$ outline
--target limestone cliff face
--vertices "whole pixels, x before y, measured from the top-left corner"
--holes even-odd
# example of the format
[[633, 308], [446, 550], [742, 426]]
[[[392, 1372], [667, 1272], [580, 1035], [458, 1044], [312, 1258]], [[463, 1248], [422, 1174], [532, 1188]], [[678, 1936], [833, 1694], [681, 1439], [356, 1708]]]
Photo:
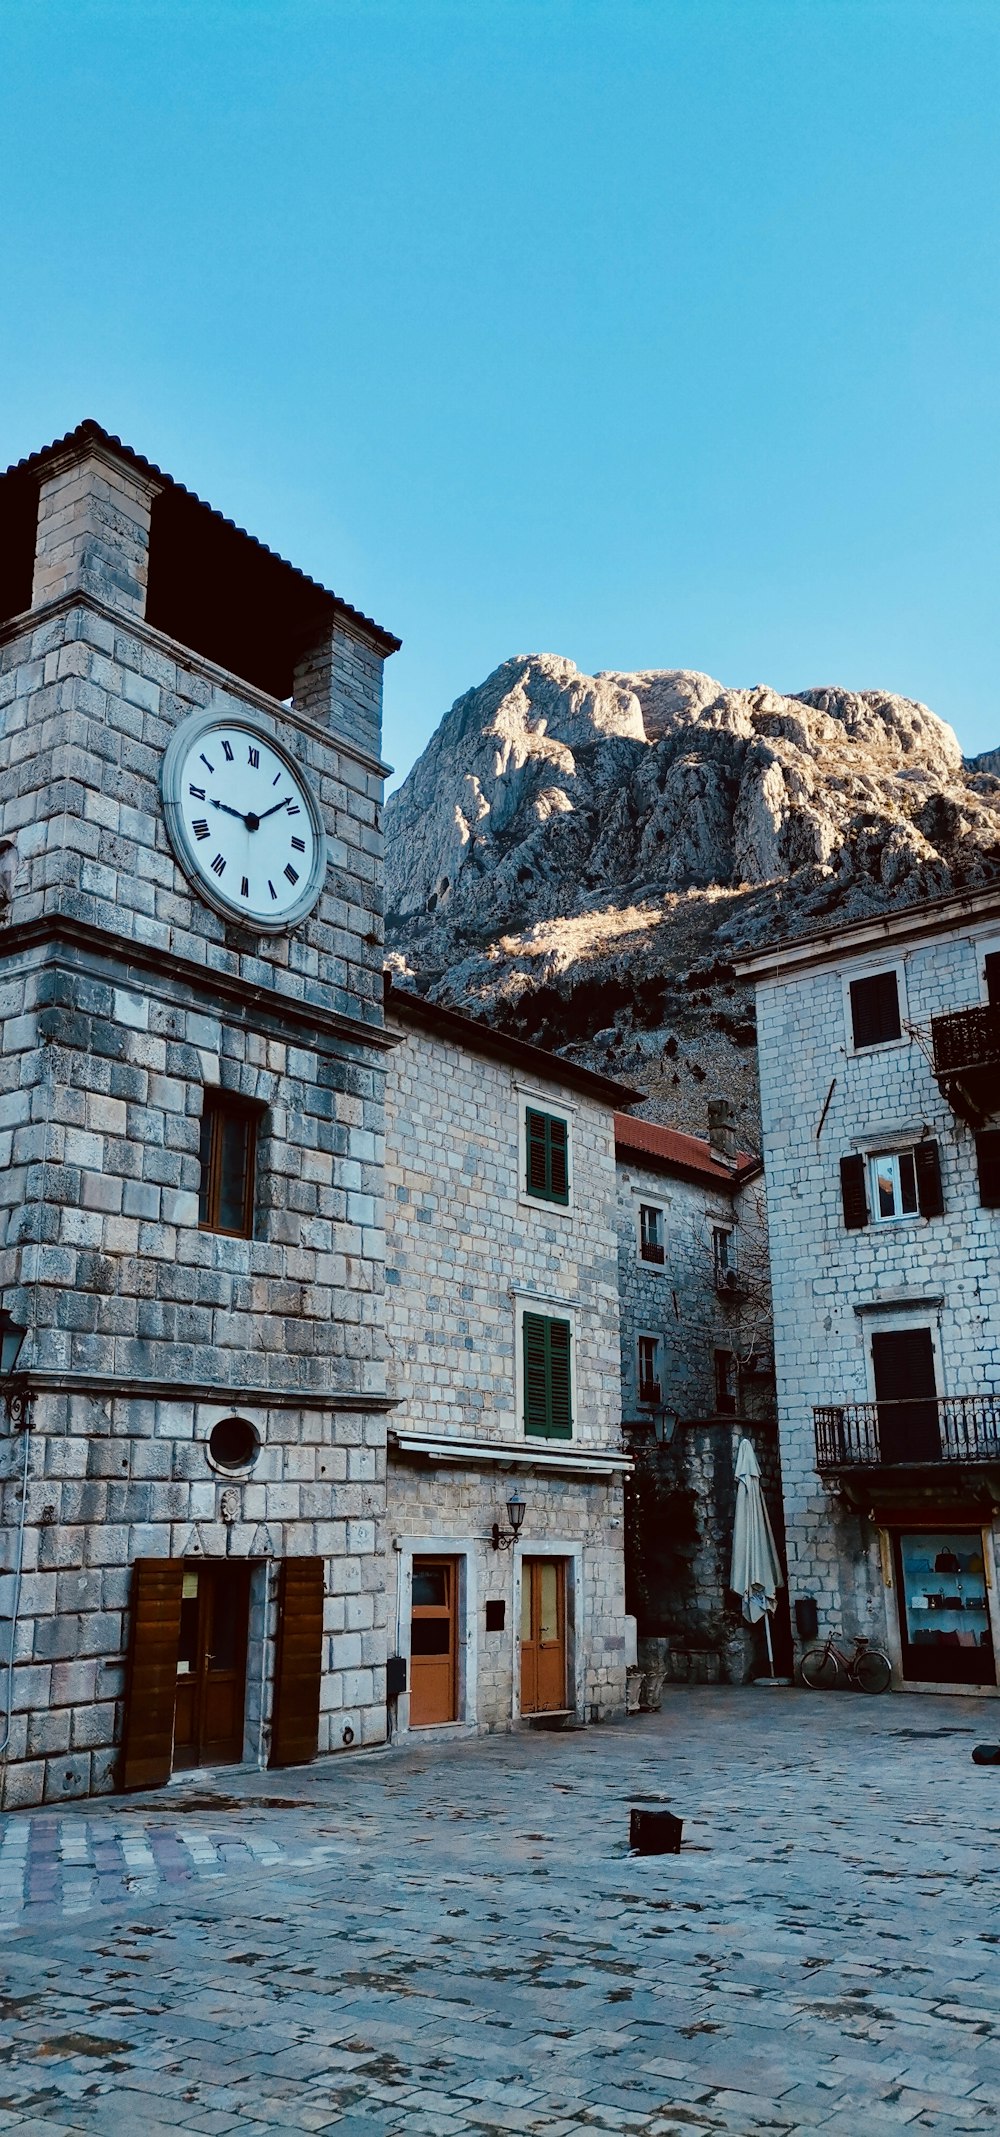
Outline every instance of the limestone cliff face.
[[1000, 751], [965, 764], [953, 731], [924, 705], [892, 694], [819, 688], [786, 697], [764, 686], [730, 690], [700, 672], [584, 673], [555, 655], [511, 659], [453, 706], [386, 812], [389, 939], [396, 970], [452, 1002], [647, 1083], [656, 1113], [704, 1131], [705, 1084], [728, 1091], [749, 1117], [755, 1112], [751, 1008], [725, 969], [736, 947], [1000, 875]]

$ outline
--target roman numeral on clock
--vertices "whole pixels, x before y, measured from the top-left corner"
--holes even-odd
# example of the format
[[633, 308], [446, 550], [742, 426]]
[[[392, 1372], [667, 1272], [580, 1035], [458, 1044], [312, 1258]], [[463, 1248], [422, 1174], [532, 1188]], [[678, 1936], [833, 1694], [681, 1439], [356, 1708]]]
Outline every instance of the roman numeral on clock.
[[222, 739], [222, 749], [227, 762], [234, 762], [234, 753], [228, 739]]
[[204, 753], [200, 753], [200, 761], [205, 764], [210, 773], [214, 773], [214, 766], [207, 758]]
[[293, 885], [299, 880], [298, 873], [290, 864], [287, 864], [284, 871], [285, 878]]
[[212, 871], [220, 878], [224, 872], [227, 864], [225, 859], [221, 854], [217, 854], [214, 858], [212, 864]]
[[299, 805], [289, 800], [287, 807], [287, 812], [289, 816], [294, 816], [302, 812]]
[[205, 792], [204, 788], [189, 784], [189, 797], [204, 801], [205, 797]]
[[198, 840], [206, 839], [209, 835], [209, 825], [205, 819], [194, 820], [192, 827], [195, 835]]
[[276, 900], [278, 895], [272, 882], [268, 878], [268, 887], [272, 900]]
[[248, 763], [253, 768], [259, 768], [260, 757], [259, 756], [259, 749], [253, 746], [248, 746]]
[[249, 897], [249, 886], [248, 879], [244, 876], [241, 880], [241, 896], [245, 898]]
[[294, 835], [291, 841], [292, 849], [300, 853], [305, 853], [305, 841]]

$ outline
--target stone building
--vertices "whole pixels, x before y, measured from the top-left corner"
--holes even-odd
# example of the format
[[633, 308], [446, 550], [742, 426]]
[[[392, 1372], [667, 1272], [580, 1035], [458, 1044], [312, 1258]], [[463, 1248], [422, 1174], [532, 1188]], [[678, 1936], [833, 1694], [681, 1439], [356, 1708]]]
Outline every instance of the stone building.
[[388, 1531], [396, 1578], [390, 1577], [390, 1690], [399, 1731], [434, 1725], [457, 1732], [505, 1729], [528, 1718], [599, 1721], [624, 1711], [626, 1664], [622, 1486], [629, 1464], [621, 1439], [614, 1110], [638, 1095], [592, 1072], [399, 989], [387, 995], [387, 1025], [399, 1041], [388, 1061], [386, 1195], [388, 1381], [399, 1402], [389, 1432]]
[[781, 1444], [790, 1583], [805, 1639], [815, 1611], [822, 1627], [871, 1636], [891, 1653], [897, 1683], [913, 1688], [996, 1687], [1000, 1636], [996, 1572], [1000, 1447], [1000, 892], [963, 893], [840, 927], [742, 960], [740, 976], [756, 979]]
[[13, 1638], [2, 1801], [22, 1805], [166, 1779], [172, 1767], [248, 1757], [279, 1763], [385, 1735], [384, 1382], [382, 1299], [383, 1024], [379, 741], [382, 662], [399, 641], [261, 545], [93, 422], [0, 477], [0, 837], [11, 894], [0, 939], [0, 1295], [9, 1428], [2, 1446], [4, 1634]]
[[[710, 1104], [710, 1135], [705, 1139], [619, 1112], [615, 1121], [618, 1182], [618, 1246], [623, 1420], [636, 1465], [626, 1489], [628, 1604], [638, 1623], [641, 1660], [676, 1679], [743, 1681], [766, 1651], [748, 1635], [728, 1593], [735, 1501], [734, 1461], [742, 1438], [749, 1437], [759, 1460], [775, 1536], [782, 1537], [781, 1486], [775, 1411], [767, 1225], [762, 1162], [737, 1148], [728, 1108], [719, 1100]], [[787, 1647], [784, 1606], [775, 1621], [779, 1646]]]

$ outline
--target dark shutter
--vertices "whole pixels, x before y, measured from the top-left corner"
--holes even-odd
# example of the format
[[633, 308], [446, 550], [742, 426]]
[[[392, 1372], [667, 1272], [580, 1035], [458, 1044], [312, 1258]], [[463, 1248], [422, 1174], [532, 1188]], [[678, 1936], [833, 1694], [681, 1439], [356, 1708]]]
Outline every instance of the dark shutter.
[[569, 1197], [568, 1132], [566, 1121], [528, 1107], [526, 1111], [526, 1187], [531, 1196], [567, 1204]]
[[551, 1116], [548, 1122], [550, 1159], [549, 1176], [550, 1193], [553, 1199], [565, 1202], [568, 1198], [568, 1134], [566, 1121]]
[[325, 1565], [323, 1558], [289, 1558], [281, 1560], [279, 1572], [278, 1626], [269, 1764], [273, 1768], [309, 1763], [317, 1754], [322, 1666]]
[[570, 1323], [560, 1319], [553, 1319], [548, 1322], [550, 1356], [550, 1436], [554, 1438], [570, 1438], [572, 1429], [570, 1344], [571, 1340]]
[[928, 1139], [916, 1145], [913, 1152], [919, 1211], [924, 1218], [932, 1218], [942, 1214], [944, 1208], [940, 1165], [939, 1146], [936, 1140]]
[[183, 1577], [182, 1560], [139, 1559], [133, 1566], [131, 1589], [131, 1622], [119, 1784], [125, 1791], [165, 1785], [171, 1772]]
[[897, 973], [889, 971], [852, 982], [850, 988], [854, 1048], [859, 1049], [899, 1038], [901, 1034], [898, 999]]
[[982, 1131], [976, 1135], [976, 1144], [980, 1205], [987, 1208], [1000, 1208], [1000, 1130], [992, 1129]]
[[549, 1438], [570, 1438], [572, 1434], [571, 1384], [571, 1327], [565, 1320], [525, 1312], [523, 1319], [524, 1417], [526, 1434]]
[[986, 956], [984, 969], [987, 987], [989, 1005], [1000, 1006], [1000, 953], [992, 953]]
[[844, 1226], [849, 1229], [863, 1228], [870, 1222], [865, 1187], [865, 1158], [858, 1153], [841, 1157], [840, 1168]]
[[882, 1462], [926, 1462], [940, 1459], [941, 1449], [932, 1336], [929, 1328], [921, 1327], [872, 1335], [872, 1354], [878, 1410], [879, 1446]]

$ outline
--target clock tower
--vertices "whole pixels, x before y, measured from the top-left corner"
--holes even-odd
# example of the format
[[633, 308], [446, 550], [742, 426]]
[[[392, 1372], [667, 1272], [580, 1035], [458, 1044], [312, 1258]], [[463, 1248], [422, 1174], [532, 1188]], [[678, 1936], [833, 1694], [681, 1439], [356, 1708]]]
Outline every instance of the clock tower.
[[382, 665], [399, 641], [91, 422], [0, 475], [0, 1295], [4, 1614], [0, 1619], [0, 1770], [4, 1808], [164, 1782], [174, 1770], [247, 1762], [280, 1766], [385, 1736], [385, 1392], [382, 1327], [383, 1012], [380, 710]]

